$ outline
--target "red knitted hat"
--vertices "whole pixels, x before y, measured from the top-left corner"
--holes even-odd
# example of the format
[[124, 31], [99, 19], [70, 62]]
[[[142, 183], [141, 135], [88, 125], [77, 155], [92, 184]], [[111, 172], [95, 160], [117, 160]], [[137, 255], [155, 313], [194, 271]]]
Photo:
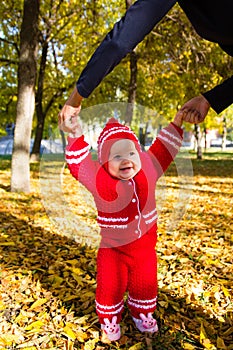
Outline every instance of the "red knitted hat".
[[128, 126], [119, 123], [116, 119], [112, 118], [106, 123], [106, 124], [99, 137], [97, 142], [98, 146], [98, 158], [100, 163], [103, 164], [107, 162], [108, 160], [110, 149], [113, 144], [114, 143], [119, 140], [124, 139], [128, 139], [134, 142], [135, 144], [136, 149], [140, 152], [141, 150], [138, 138]]

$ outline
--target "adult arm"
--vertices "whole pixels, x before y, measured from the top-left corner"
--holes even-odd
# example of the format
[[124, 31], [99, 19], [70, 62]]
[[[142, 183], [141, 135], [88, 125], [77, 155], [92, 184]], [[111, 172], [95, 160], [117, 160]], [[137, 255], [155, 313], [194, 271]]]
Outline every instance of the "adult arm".
[[124, 17], [120, 21], [115, 24], [113, 28], [108, 34], [94, 53], [81, 74], [77, 82], [77, 88], [78, 92], [82, 97], [87, 98], [100, 83], [107, 74], [111, 72], [116, 65], [130, 52], [134, 49], [136, 45], [142, 41], [143, 39], [167, 13], [176, 2], [176, 0], [138, 0], [128, 9]]
[[107, 34], [105, 38], [96, 50], [82, 72], [73, 91], [59, 113], [59, 128], [66, 132], [71, 132], [72, 128], [67, 120], [72, 116], [76, 116], [80, 113], [82, 100], [83, 98], [87, 98], [92, 92], [101, 82], [106, 75], [111, 72], [116, 65], [130, 52], [134, 49], [136, 45], [142, 41], [143, 39], [166, 14], [176, 2], [176, 0], [138, 0], [130, 7], [122, 19], [114, 25], [113, 29]]
[[81, 103], [83, 98], [87, 98], [92, 92], [101, 82], [106, 75], [111, 72], [116, 65], [130, 52], [134, 49], [137, 44], [143, 40], [143, 39], [166, 14], [176, 2], [176, 0], [138, 0], [129, 8], [123, 18], [115, 24], [113, 28], [106, 36], [100, 45], [96, 50], [84, 69], [81, 74], [72, 93], [59, 113], [59, 128], [66, 132], [71, 132], [72, 128], [68, 120], [72, 116], [78, 116], [81, 109]]
[[[229, 55], [233, 57], [233, 27], [232, 23], [233, 0], [223, 0], [223, 2], [207, 0], [203, 1], [191, 0], [178, 0], [179, 4], [189, 19], [197, 33], [203, 38], [212, 42], [218, 43], [223, 50]], [[183, 106], [189, 114], [190, 120], [196, 119], [195, 112], [199, 112], [200, 122], [203, 121], [210, 107], [217, 113], [221, 112], [233, 103], [233, 77], [231, 77], [207, 92], [202, 93], [202, 95], [195, 97], [189, 101]]]
[[195, 124], [203, 122], [210, 108], [210, 107], [217, 113], [221, 113], [225, 109], [230, 106], [233, 102], [233, 75], [231, 77], [215, 87], [199, 96], [194, 97], [188, 101], [181, 107], [181, 111], [184, 111], [186, 114], [186, 121], [191, 123], [195, 123]]
[[203, 95], [209, 103], [211, 107], [215, 110], [216, 113], [220, 113], [225, 109], [230, 106], [233, 102], [233, 76], [231, 76], [231, 77], [207, 92], [203, 93]]

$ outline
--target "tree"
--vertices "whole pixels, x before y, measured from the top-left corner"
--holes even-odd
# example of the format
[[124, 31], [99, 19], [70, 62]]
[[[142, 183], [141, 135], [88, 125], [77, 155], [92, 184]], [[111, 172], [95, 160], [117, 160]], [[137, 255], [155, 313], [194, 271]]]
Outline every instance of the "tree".
[[22, 19], [23, 5], [21, 0], [15, 0], [13, 4], [5, 0], [1, 2], [0, 13], [0, 53], [0, 86], [1, 90], [0, 99], [0, 119], [1, 123], [0, 128], [0, 133], [5, 134], [5, 127], [7, 123], [15, 121], [15, 114], [17, 98], [17, 71], [19, 56], [19, 33], [18, 29], [21, 25]]
[[[62, 75], [58, 67], [55, 47], [61, 45], [65, 36], [66, 28], [69, 30], [74, 23], [74, 17], [76, 17], [77, 5], [72, 6], [68, 3], [54, 0], [49, 5], [45, 4], [43, 8], [41, 6], [41, 19], [39, 28], [40, 32], [39, 38], [40, 46], [40, 60], [36, 90], [36, 111], [37, 123], [35, 133], [35, 137], [31, 154], [31, 161], [39, 161], [41, 141], [42, 141], [46, 116], [47, 116], [50, 109], [59, 97], [61, 97], [64, 92], [74, 84], [67, 85], [61, 77]], [[45, 99], [44, 95], [45, 90], [47, 91], [47, 95]], [[60, 83], [55, 86], [55, 80]], [[50, 72], [52, 71], [56, 72], [53, 74]], [[46, 73], [46, 66], [48, 71]]]
[[18, 72], [18, 91], [17, 110], [15, 131], [14, 138], [14, 145], [12, 157], [11, 191], [17, 191], [30, 192], [30, 170], [29, 163], [30, 145], [32, 122], [34, 112], [35, 98], [35, 87], [37, 71], [38, 34], [39, 6], [39, 0], [24, 0], [23, 19], [20, 34], [20, 48]]
[[[37, 119], [33, 124], [33, 133], [36, 137], [33, 153], [38, 156], [40, 145], [41, 135], [46, 138], [49, 125], [57, 126], [57, 116], [60, 106], [69, 94], [69, 90], [81, 72], [89, 58], [108, 30], [124, 11], [124, 6], [120, 0], [112, 2], [105, 0], [85, 1], [73, 0], [52, 0], [48, 2], [40, 2], [39, 27], [39, 48], [37, 57], [38, 67], [36, 89], [36, 114]], [[17, 93], [17, 75], [19, 59], [19, 40], [21, 24], [23, 16], [23, 0], [4, 0], [0, 9], [0, 45], [0, 55], [1, 73], [0, 78], [1, 94], [0, 98], [1, 104], [0, 110], [1, 118], [0, 133], [4, 133], [6, 121], [15, 121]], [[117, 83], [113, 86], [112, 82], [106, 81], [85, 102], [86, 106], [104, 102], [109, 98], [114, 99]], [[118, 81], [119, 73], [117, 78], [113, 80]]]
[[[57, 106], [56, 117], [59, 106], [58, 99], [67, 94], [68, 90], [74, 85], [74, 72], [77, 66], [80, 73], [84, 63], [93, 50], [93, 46], [100, 42], [106, 25], [106, 15], [111, 7], [105, 5], [99, 1], [74, 2], [53, 0], [51, 3], [41, 6], [40, 37], [40, 60], [36, 91], [36, 113], [37, 121], [34, 144], [32, 149], [31, 160], [38, 161], [40, 154], [40, 147], [44, 129], [46, 118], [54, 104]], [[84, 33], [88, 38], [88, 45], [84, 42]], [[79, 21], [77, 21], [77, 10], [79, 13]]]
[[[152, 108], [158, 113], [170, 120], [181, 104], [191, 97], [214, 86], [228, 75], [233, 65], [228, 56], [223, 54], [218, 47], [199, 38], [192, 28], [179, 6], [175, 6], [157, 27], [144, 39], [142, 43], [113, 70], [83, 103], [84, 108], [98, 104], [115, 101], [129, 101], [128, 107], [133, 107], [135, 99], [138, 104]], [[36, 96], [36, 115], [37, 119], [33, 124], [33, 134], [35, 141], [32, 152], [38, 160], [42, 136], [46, 138], [50, 125], [57, 127], [57, 115], [60, 107], [69, 94], [69, 90], [85, 66], [87, 61], [105, 35], [112, 26], [125, 12], [125, 3], [129, 6], [134, 0], [101, 0], [85, 0], [81, 2], [77, 0], [53, 0], [40, 3], [39, 26], [39, 49], [37, 57], [37, 81], [35, 90]], [[17, 71], [19, 55], [19, 36], [22, 18], [23, 0], [3, 0], [3, 5], [0, 9], [0, 13], [2, 20], [0, 24], [0, 53], [1, 73], [0, 82], [1, 86], [0, 107], [2, 130], [7, 120], [11, 121], [14, 117], [17, 97]], [[209, 118], [204, 127], [213, 128], [216, 118]], [[129, 109], [125, 120], [130, 125], [132, 118], [132, 110]], [[140, 118], [136, 111], [133, 122], [136, 126]], [[142, 122], [148, 122], [144, 114]], [[85, 114], [86, 122], [88, 122], [88, 114]]]
[[227, 140], [232, 141], [233, 141], [232, 135], [233, 125], [233, 107], [231, 106], [222, 112], [220, 117], [218, 121], [218, 127], [219, 132], [222, 136], [222, 140], [221, 149], [224, 152], [227, 146]]

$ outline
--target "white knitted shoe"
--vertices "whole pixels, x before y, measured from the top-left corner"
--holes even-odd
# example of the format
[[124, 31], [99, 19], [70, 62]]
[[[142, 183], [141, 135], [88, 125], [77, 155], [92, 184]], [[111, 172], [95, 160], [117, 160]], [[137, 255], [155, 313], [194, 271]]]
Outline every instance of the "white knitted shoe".
[[140, 319], [137, 319], [133, 317], [133, 320], [137, 328], [142, 332], [147, 332], [154, 333], [158, 331], [158, 326], [156, 320], [153, 318], [152, 313], [148, 313], [147, 316], [141, 313], [140, 314]]
[[111, 323], [109, 319], [105, 318], [104, 319], [105, 324], [101, 324], [101, 328], [104, 332], [108, 339], [108, 340], [112, 341], [116, 341], [120, 339], [121, 335], [121, 332], [120, 325], [116, 323], [117, 319], [117, 316], [113, 316]]

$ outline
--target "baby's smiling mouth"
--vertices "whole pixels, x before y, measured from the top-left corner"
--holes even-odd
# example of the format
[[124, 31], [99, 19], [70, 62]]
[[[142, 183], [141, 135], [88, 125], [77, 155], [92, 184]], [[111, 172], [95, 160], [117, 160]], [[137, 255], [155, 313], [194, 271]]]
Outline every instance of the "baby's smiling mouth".
[[132, 166], [127, 166], [129, 167], [123, 167], [119, 169], [122, 171], [124, 171], [132, 169]]

